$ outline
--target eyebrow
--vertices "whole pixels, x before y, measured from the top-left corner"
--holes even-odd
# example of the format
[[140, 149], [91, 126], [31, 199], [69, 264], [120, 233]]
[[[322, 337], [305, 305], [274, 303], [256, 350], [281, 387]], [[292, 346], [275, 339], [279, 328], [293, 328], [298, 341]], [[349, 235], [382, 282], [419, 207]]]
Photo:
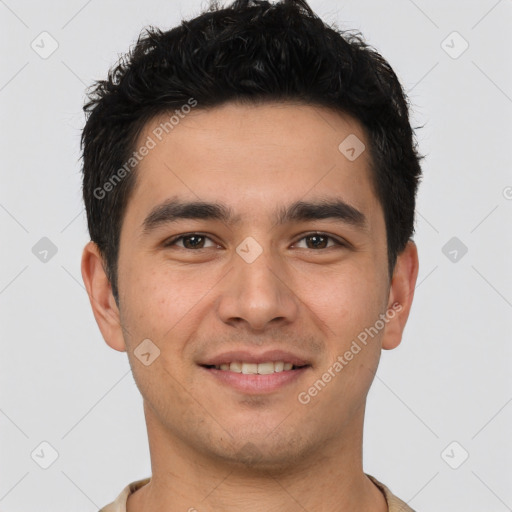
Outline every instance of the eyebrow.
[[[142, 234], [146, 236], [160, 226], [180, 221], [184, 219], [215, 220], [228, 224], [240, 223], [241, 217], [235, 214], [231, 208], [221, 203], [198, 201], [183, 201], [176, 198], [171, 198], [156, 206], [152, 209], [142, 223]], [[325, 199], [317, 201], [297, 201], [286, 207], [278, 207], [274, 214], [275, 219], [274, 226], [295, 222], [330, 219], [340, 221], [361, 229], [366, 229], [368, 225], [364, 214], [341, 199]]]
[[144, 220], [142, 224], [142, 231], [144, 235], [149, 234], [158, 227], [162, 225], [172, 223], [184, 219], [213, 220], [217, 220], [225, 223], [236, 222], [234, 214], [230, 208], [222, 204], [199, 201], [187, 201], [187, 202], [172, 198], [167, 200], [153, 208]]
[[358, 228], [367, 228], [367, 219], [363, 213], [341, 199], [326, 199], [312, 202], [301, 201], [293, 202], [290, 206], [278, 208], [276, 217], [277, 219], [273, 226], [293, 222], [330, 219], [340, 221]]

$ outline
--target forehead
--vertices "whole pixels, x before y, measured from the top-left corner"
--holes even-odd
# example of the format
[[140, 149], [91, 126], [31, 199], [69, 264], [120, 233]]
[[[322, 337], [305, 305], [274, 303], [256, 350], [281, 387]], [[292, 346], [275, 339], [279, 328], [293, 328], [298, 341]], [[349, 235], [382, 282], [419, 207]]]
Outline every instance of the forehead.
[[336, 196], [360, 210], [372, 209], [376, 203], [371, 177], [368, 144], [363, 128], [356, 120], [325, 108], [301, 104], [273, 103], [258, 105], [245, 105], [230, 103], [211, 109], [201, 109], [199, 105], [186, 114], [164, 114], [153, 119], [146, 124], [138, 139], [137, 148], [146, 145], [151, 148], [138, 164], [136, 185], [128, 205], [125, 219], [142, 217], [157, 204], [176, 196], [191, 200], [215, 201], [227, 204], [237, 212], [238, 218], [260, 216], [276, 211], [276, 207], [284, 206], [292, 201], [314, 197]]

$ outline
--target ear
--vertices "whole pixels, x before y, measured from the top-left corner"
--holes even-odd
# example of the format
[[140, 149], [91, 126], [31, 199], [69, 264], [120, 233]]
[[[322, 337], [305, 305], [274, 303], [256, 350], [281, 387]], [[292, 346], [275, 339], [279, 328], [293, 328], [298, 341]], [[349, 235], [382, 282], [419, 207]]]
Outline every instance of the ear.
[[398, 255], [394, 270], [390, 288], [387, 310], [388, 322], [386, 326], [382, 340], [382, 348], [387, 350], [396, 348], [401, 342], [402, 336], [410, 311], [414, 295], [419, 265], [417, 247], [413, 241], [409, 241], [403, 251]]
[[97, 245], [91, 241], [84, 248], [82, 256], [81, 269], [82, 277], [87, 291], [94, 316], [104, 339], [109, 346], [114, 349], [120, 351], [126, 351], [125, 342], [122, 333], [119, 311], [112, 293], [111, 285], [107, 276], [104, 270], [103, 260]]

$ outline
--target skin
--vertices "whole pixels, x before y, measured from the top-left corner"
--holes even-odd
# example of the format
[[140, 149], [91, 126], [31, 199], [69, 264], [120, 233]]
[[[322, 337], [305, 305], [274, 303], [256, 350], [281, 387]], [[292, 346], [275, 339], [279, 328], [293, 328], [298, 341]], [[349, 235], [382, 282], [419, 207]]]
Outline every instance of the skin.
[[[330, 110], [298, 104], [270, 104], [250, 106], [231, 103], [208, 110], [196, 109], [184, 118], [138, 165], [136, 186], [127, 208], [121, 229], [118, 282], [121, 303], [116, 306], [97, 246], [90, 241], [83, 251], [82, 273], [96, 320], [108, 346], [127, 353], [137, 386], [143, 396], [152, 465], [152, 481], [129, 497], [127, 512], [162, 510], [302, 512], [337, 512], [358, 510], [387, 511], [384, 496], [362, 471], [362, 437], [366, 398], [383, 350], [398, 347], [410, 311], [418, 269], [417, 249], [412, 241], [399, 256], [391, 281], [388, 274], [386, 236], [383, 212], [372, 187], [368, 150], [351, 162], [337, 148], [350, 133], [369, 145], [359, 122]], [[267, 395], [249, 396], [220, 383], [197, 364], [228, 349], [276, 348], [297, 353], [311, 362], [311, 367], [293, 382]], [[143, 236], [141, 224], [153, 207], [170, 198], [224, 202], [239, 218], [239, 223], [187, 219], [165, 224]], [[296, 200], [342, 199], [363, 213], [368, 221], [365, 230], [333, 218], [276, 225], [273, 211]], [[396, 303], [402, 304], [400, 312], [305, 406], [296, 397], [307, 389], [345, 352], [360, 333]], [[133, 351], [147, 337], [160, 349], [160, 355], [148, 366], [142, 364]], [[250, 235], [261, 246], [262, 254], [249, 265], [235, 250]], [[165, 248], [164, 243], [175, 236], [193, 232], [209, 237], [199, 240], [200, 251], [183, 239]], [[149, 121], [139, 140], [144, 141], [162, 119]], [[315, 245], [309, 236], [317, 230], [329, 237]]]

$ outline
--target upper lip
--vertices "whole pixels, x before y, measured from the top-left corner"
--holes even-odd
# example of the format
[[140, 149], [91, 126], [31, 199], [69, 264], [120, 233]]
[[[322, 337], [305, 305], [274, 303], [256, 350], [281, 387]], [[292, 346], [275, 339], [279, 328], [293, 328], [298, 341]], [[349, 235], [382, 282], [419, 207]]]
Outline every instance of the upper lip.
[[233, 351], [227, 351], [206, 359], [198, 364], [203, 365], [212, 365], [216, 366], [233, 362], [240, 362], [257, 364], [267, 362], [277, 362], [281, 361], [291, 363], [295, 366], [303, 366], [311, 364], [308, 361], [290, 352], [279, 350], [271, 350], [260, 353], [252, 352], [241, 350], [237, 350]]

